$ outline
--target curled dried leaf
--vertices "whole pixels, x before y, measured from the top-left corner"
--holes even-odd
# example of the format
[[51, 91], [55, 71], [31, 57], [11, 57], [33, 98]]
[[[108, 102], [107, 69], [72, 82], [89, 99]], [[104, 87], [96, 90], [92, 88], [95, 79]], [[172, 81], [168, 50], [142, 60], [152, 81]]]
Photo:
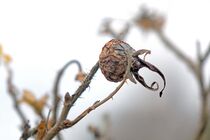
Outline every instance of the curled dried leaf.
[[[132, 69], [134, 75], [137, 80], [145, 87], [152, 90], [158, 90], [159, 88], [159, 86], [157, 82], [154, 82], [150, 85], [152, 86], [148, 86], [144, 80], [144, 78], [138, 74], [138, 70], [140, 69], [144, 67], [145, 67], [154, 72], [158, 73], [163, 80], [164, 81], [164, 85], [160, 92], [160, 97], [162, 96], [163, 92], [164, 88], [165, 90], [166, 82], [165, 77], [161, 71], [156, 67], [148, 62], [147, 62], [143, 60], [138, 57], [137, 58], [138, 62], [140, 62], [140, 67], [136, 70]], [[154, 88], [154, 85], [156, 85], [156, 88]]]
[[48, 95], [45, 95], [40, 98], [41, 99], [36, 99], [36, 98], [32, 92], [28, 90], [23, 90], [23, 94], [21, 100], [20, 98], [19, 103], [24, 102], [31, 106], [34, 110], [36, 113], [40, 115], [41, 114], [43, 109], [46, 104], [48, 97]]
[[26, 103], [30, 105], [30, 106], [34, 106], [35, 102], [36, 102], [36, 98], [32, 92], [29, 90], [25, 89], [24, 88], [22, 97], [19, 101], [19, 103], [25, 102]]

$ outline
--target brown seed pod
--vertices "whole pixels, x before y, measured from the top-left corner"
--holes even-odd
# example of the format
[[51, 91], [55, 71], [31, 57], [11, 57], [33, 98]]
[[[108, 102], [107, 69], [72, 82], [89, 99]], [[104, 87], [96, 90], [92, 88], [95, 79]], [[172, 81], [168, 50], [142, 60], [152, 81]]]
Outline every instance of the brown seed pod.
[[114, 82], [118, 82], [123, 80], [123, 77], [126, 71], [127, 66], [128, 62], [128, 58], [127, 56], [128, 52], [134, 52], [136, 51], [132, 48], [126, 43], [120, 40], [114, 39], [111, 40], [105, 44], [99, 57], [99, 65], [102, 72], [106, 78], [108, 80]]
[[[128, 44], [123, 41], [117, 39], [113, 39], [111, 40], [105, 44], [99, 57], [99, 66], [103, 74], [107, 80], [114, 82], [118, 82], [122, 81], [124, 77], [128, 67], [129, 67], [129, 72], [125, 75], [128, 77], [125, 77], [129, 79], [136, 84], [136, 80], [140, 83], [145, 87], [151, 90], [158, 90], [159, 86], [157, 82], [153, 82], [149, 87], [144, 80], [144, 79], [138, 72], [141, 68], [145, 67], [152, 71], [157, 73], [160, 75], [164, 82], [164, 86], [162, 90], [160, 92], [160, 96], [161, 96], [166, 84], [165, 78], [164, 76], [158, 68], [151, 64], [139, 58], [138, 55], [140, 55], [145, 54], [145, 55], [150, 53], [150, 51], [144, 49], [136, 51]], [[127, 65], [130, 64], [130, 66]], [[133, 77], [134, 75], [135, 79]], [[156, 87], [153, 86], [157, 85], [156, 86]]]

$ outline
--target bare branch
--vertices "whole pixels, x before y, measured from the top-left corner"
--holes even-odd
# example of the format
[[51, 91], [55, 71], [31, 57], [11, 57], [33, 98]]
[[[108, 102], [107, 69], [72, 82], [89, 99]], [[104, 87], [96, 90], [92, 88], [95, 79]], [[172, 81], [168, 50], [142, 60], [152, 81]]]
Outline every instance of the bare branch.
[[29, 122], [29, 120], [24, 126], [23, 128], [23, 132], [20, 138], [20, 140], [27, 140], [30, 127]]
[[25, 116], [19, 105], [17, 96], [18, 92], [18, 91], [14, 84], [13, 83], [13, 72], [11, 68], [7, 65], [6, 64], [6, 69], [8, 73], [7, 84], [8, 88], [7, 86], [8, 90], [9, 94], [10, 94], [13, 101], [14, 107], [21, 120], [23, 125], [27, 124], [28, 121]]
[[210, 44], [209, 44], [207, 49], [204, 55], [203, 56], [202, 61], [205, 62], [209, 56], [210, 54]]
[[30, 137], [36, 134], [37, 132], [37, 128], [33, 128], [33, 129], [26, 131], [24, 131], [20, 139], [21, 140], [26, 140]]
[[72, 121], [71, 122], [71, 126], [72, 126], [74, 125], [82, 119], [89, 113], [94, 110], [98, 107], [100, 106], [109, 100], [113, 98], [113, 97], [119, 90], [123, 85], [125, 83], [126, 79], [125, 77], [124, 79], [117, 88], [104, 99], [101, 101], [97, 101], [91, 106], [84, 111], [77, 117]]
[[56, 122], [56, 127], [53, 127], [52, 131], [49, 131], [49, 132], [44, 139], [45, 140], [51, 140], [55, 135], [61, 131], [61, 130], [66, 129], [71, 127], [77, 123], [82, 119], [88, 114], [92, 111], [96, 109], [96, 108], [100, 106], [109, 100], [113, 98], [113, 97], [119, 90], [123, 85], [125, 82], [127, 78], [125, 77], [124, 79], [116, 89], [104, 99], [101, 101], [96, 101], [93, 105], [89, 107], [78, 116], [72, 121], [68, 120], [63, 120], [63, 122], [62, 122], [57, 125], [57, 124]]
[[204, 83], [203, 74], [203, 64], [201, 50], [200, 42], [198, 40], [196, 44], [197, 50], [197, 55], [198, 63], [197, 70], [198, 82], [200, 86], [200, 89], [203, 94], [200, 96], [205, 96], [206, 92], [205, 91]]
[[50, 117], [51, 112], [52, 110], [50, 108], [46, 119], [46, 130], [48, 131], [49, 130], [48, 125]]
[[159, 31], [156, 30], [156, 32], [158, 36], [165, 45], [165, 47], [166, 47], [174, 53], [177, 57], [178, 58], [186, 64], [190, 69], [191, 70], [197, 75], [197, 68], [193, 61], [189, 58], [182, 52], [181, 53], [181, 49], [180, 51], [177, 46], [176, 46], [165, 36], [163, 32]]
[[52, 114], [53, 112], [53, 121], [52, 119], [53, 124], [55, 124], [57, 119], [57, 111], [59, 100], [59, 87], [61, 79], [65, 71], [70, 65], [75, 63], [78, 67], [80, 72], [82, 71], [82, 68], [80, 62], [76, 60], [72, 60], [70, 61], [64, 65], [58, 73], [56, 77], [55, 82], [53, 88], [53, 107], [54, 105], [53, 109]]
[[112, 20], [114, 19], [109, 18], [107, 19], [105, 19], [102, 23], [100, 31], [101, 34], [107, 34], [111, 36], [113, 38], [117, 39], [124, 40], [128, 33], [130, 29], [130, 24], [128, 23], [126, 23], [122, 30], [120, 32], [116, 32], [111, 26], [114, 21]]
[[74, 104], [77, 100], [82, 94], [89, 85], [90, 84], [93, 77], [97, 71], [99, 67], [99, 63], [97, 62], [92, 68], [90, 72], [86, 77], [84, 81], [82, 83], [78, 88], [75, 93], [71, 96], [67, 93], [65, 96], [64, 108], [63, 106], [63, 108], [59, 119], [53, 127], [53, 128], [50, 129], [44, 138], [44, 140], [50, 140], [61, 130], [60, 127], [60, 123], [64, 121], [66, 118], [69, 112], [69, 111]]

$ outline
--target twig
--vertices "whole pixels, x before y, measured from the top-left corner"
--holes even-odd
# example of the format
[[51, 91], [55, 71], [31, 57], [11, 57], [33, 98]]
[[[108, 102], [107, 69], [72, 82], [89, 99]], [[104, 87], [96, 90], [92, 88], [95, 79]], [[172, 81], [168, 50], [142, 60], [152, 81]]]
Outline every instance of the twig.
[[202, 58], [202, 62], [205, 62], [209, 56], [210, 54], [210, 44], [209, 44], [207, 49], [205, 53]]
[[203, 75], [203, 69], [204, 63], [203, 63], [208, 56], [209, 54], [208, 49], [207, 51], [204, 56], [205, 57], [202, 57], [200, 49], [200, 44], [201, 43], [197, 42], [197, 55], [198, 63], [197, 65], [189, 58], [179, 50], [177, 46], [176, 46], [172, 43], [169, 40], [163, 33], [163, 32], [156, 30], [157, 35], [158, 35], [161, 40], [170, 51], [174, 53], [177, 57], [185, 63], [193, 73], [198, 82], [200, 89], [200, 94], [202, 103], [201, 108], [201, 125], [197, 134], [195, 140], [201, 140], [202, 137], [206, 128], [208, 121], [208, 103], [207, 90], [205, 89]]
[[96, 108], [100, 106], [109, 100], [113, 98], [113, 97], [119, 90], [123, 85], [125, 83], [126, 79], [125, 77], [124, 79], [116, 89], [104, 99], [101, 101], [96, 101], [93, 105], [89, 107], [78, 116], [72, 121], [68, 120], [65, 120], [58, 125], [56, 126], [58, 127], [54, 127], [53, 131], [49, 131], [49, 132], [44, 139], [45, 140], [51, 140], [55, 135], [61, 131], [61, 130], [66, 129], [71, 127], [77, 123], [82, 119], [88, 114], [92, 111], [96, 109]]
[[107, 34], [109, 35], [113, 38], [117, 39], [124, 40], [128, 33], [130, 29], [130, 24], [128, 23], [126, 23], [123, 29], [119, 32], [114, 31], [111, 27], [111, 25], [113, 22], [113, 20], [111, 19], [105, 19], [102, 24], [101, 27], [101, 31], [99, 32], [103, 34]]
[[32, 136], [34, 136], [37, 132], [37, 128], [33, 128], [33, 129], [27, 131], [27, 133], [25, 130], [21, 136], [20, 140], [26, 140]]
[[47, 132], [49, 129], [48, 125], [50, 117], [50, 114], [52, 110], [50, 108], [46, 119], [46, 128]]
[[65, 98], [64, 107], [63, 107], [60, 118], [59, 119], [53, 127], [53, 128], [50, 129], [44, 139], [45, 140], [50, 140], [60, 131], [59, 128], [60, 123], [64, 121], [66, 118], [69, 112], [69, 111], [74, 104], [77, 100], [82, 94], [89, 85], [93, 77], [97, 71], [99, 67], [99, 63], [97, 62], [92, 68], [90, 72], [86, 77], [84, 81], [82, 83], [78, 88], [75, 93], [71, 96], [70, 96], [68, 92], [65, 96]]
[[70, 65], [75, 63], [78, 67], [80, 72], [81, 70], [82, 72], [82, 68], [80, 62], [76, 60], [72, 60], [70, 61], [64, 65], [58, 73], [56, 77], [55, 82], [53, 88], [53, 109], [52, 114], [53, 112], [53, 117], [52, 124], [54, 125], [56, 123], [57, 117], [57, 112], [59, 100], [59, 85], [62, 77], [65, 71]]
[[116, 89], [104, 99], [101, 101], [97, 101], [91, 106], [84, 111], [77, 117], [72, 121], [71, 122], [71, 126], [72, 126], [74, 125], [87, 115], [89, 113], [94, 110], [98, 107], [100, 106], [109, 100], [113, 98], [113, 97], [119, 90], [123, 85], [125, 83], [126, 79], [124, 79]]
[[19, 105], [17, 95], [17, 91], [18, 93], [17, 89], [13, 84], [13, 74], [12, 70], [9, 66], [9, 65], [6, 64], [5, 67], [6, 65], [6, 69], [8, 73], [7, 84], [8, 91], [10, 94], [13, 101], [14, 107], [22, 122], [22, 126], [23, 125], [27, 124], [28, 121], [25, 116]]
[[28, 135], [30, 127], [29, 122], [29, 120], [24, 126], [23, 132], [20, 138], [20, 140], [27, 140]]
[[176, 46], [166, 37], [162, 31], [156, 30], [155, 30], [157, 34], [160, 39], [165, 45], [165, 47], [166, 47], [178, 57], [176, 58], [178, 58], [184, 62], [190, 69], [191, 70], [195, 73], [197, 73], [197, 68], [191, 59], [187, 57], [184, 53], [179, 50], [177, 46]]
[[208, 115], [209, 117], [208, 112], [208, 92], [205, 88], [203, 76], [203, 68], [204, 64], [203, 57], [202, 57], [200, 44], [198, 41], [196, 45], [197, 47], [197, 51], [198, 67], [198, 80], [199, 84], [202, 103], [201, 116], [201, 124], [198, 132], [196, 136], [196, 140], [201, 140], [204, 133], [207, 127], [208, 123]]

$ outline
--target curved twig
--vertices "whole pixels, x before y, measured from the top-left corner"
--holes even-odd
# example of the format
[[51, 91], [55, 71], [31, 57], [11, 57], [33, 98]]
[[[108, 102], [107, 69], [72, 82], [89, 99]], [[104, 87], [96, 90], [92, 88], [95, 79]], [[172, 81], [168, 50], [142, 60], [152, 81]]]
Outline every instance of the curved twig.
[[54, 125], [57, 119], [57, 111], [59, 100], [59, 88], [61, 79], [66, 69], [72, 64], [76, 64], [78, 67], [79, 71], [82, 71], [82, 68], [80, 62], [76, 60], [72, 60], [70, 61], [63, 66], [59, 71], [55, 79], [55, 82], [53, 88], [53, 108], [52, 112], [53, 116], [53, 120], [52, 121]]

